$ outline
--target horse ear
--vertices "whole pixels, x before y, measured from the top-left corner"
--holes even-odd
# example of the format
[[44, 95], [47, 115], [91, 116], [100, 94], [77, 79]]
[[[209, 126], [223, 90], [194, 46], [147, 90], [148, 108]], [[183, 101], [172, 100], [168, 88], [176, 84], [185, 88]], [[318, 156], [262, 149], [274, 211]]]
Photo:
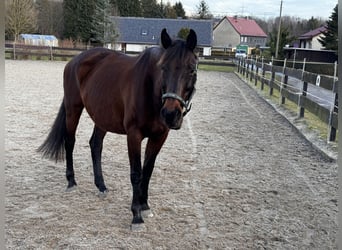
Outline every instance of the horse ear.
[[197, 36], [194, 30], [190, 29], [189, 35], [188, 36], [186, 40], [186, 44], [187, 48], [188, 48], [192, 51], [194, 50], [197, 45]]
[[165, 28], [164, 28], [161, 33], [161, 42], [164, 49], [166, 49], [171, 46], [172, 42], [172, 41]]

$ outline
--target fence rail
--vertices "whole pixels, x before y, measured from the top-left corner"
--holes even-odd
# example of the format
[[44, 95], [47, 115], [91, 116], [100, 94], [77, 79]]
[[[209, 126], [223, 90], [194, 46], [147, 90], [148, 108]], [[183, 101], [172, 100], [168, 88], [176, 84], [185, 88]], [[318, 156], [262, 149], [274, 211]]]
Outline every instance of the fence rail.
[[33, 58], [38, 59], [45, 58], [51, 60], [68, 60], [84, 51], [86, 49], [74, 48], [66, 48], [47, 46], [38, 46], [19, 44], [9, 43], [5, 43], [5, 58], [10, 59], [24, 59]]
[[[263, 91], [265, 83], [269, 88], [269, 95], [273, 95], [274, 88], [280, 92], [280, 104], [285, 104], [285, 101], [288, 100], [294, 103], [298, 106], [298, 117], [304, 117], [305, 110], [307, 110], [315, 115], [322, 121], [328, 125], [328, 141], [336, 141], [336, 134], [338, 127], [338, 79], [335, 72], [334, 77], [307, 72], [306, 73], [304, 65], [302, 69], [286, 68], [286, 59], [284, 62], [284, 66], [275, 66], [271, 63], [266, 63], [253, 59], [241, 59], [236, 62], [237, 68], [237, 72], [241, 74], [255, 84], [256, 87], [260, 81], [260, 87]], [[329, 93], [325, 96], [323, 92]], [[335, 68], [337, 68], [337, 64], [335, 64]]]

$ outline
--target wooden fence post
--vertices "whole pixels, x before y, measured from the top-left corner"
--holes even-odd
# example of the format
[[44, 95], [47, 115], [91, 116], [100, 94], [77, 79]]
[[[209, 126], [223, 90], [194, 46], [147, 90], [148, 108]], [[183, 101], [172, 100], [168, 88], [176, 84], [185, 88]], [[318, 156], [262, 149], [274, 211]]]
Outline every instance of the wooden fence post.
[[285, 102], [285, 97], [282, 96], [282, 89], [288, 87], [286, 86], [288, 78], [287, 80], [285, 76], [286, 63], [287, 61], [285, 57], [282, 71], [282, 73], [280, 87], [279, 93], [280, 95], [279, 94], [280, 100], [279, 99], [280, 103], [280, 104], [284, 104]]
[[336, 140], [336, 136], [337, 130], [334, 126], [333, 128], [332, 120], [333, 114], [334, 112], [338, 113], [338, 94], [336, 91], [334, 101], [334, 106], [331, 111], [330, 114], [329, 122], [328, 127], [329, 132], [328, 130], [329, 141], [334, 141]]
[[275, 78], [275, 74], [274, 65], [273, 66], [274, 62], [273, 58], [272, 56], [271, 73], [271, 78], [269, 82], [269, 94], [270, 96], [273, 95], [273, 86]]
[[254, 72], [254, 62], [251, 58], [251, 62], [250, 77], [250, 81], [252, 82], [254, 74], [253, 70]]
[[262, 92], [264, 88], [265, 74], [266, 71], [264, 65], [264, 58], [262, 58], [262, 72], [261, 87]]
[[[299, 112], [299, 117], [302, 118], [304, 117], [304, 113], [305, 111], [304, 107], [301, 106], [301, 95], [298, 99], [298, 106], [300, 107]], [[304, 98], [307, 94], [307, 91], [308, 83], [304, 81], [303, 84], [302, 92], [302, 96], [304, 96]], [[301, 80], [303, 80], [303, 78], [305, 70], [306, 58], [304, 58], [302, 71], [302, 75]]]
[[53, 53], [52, 46], [49, 46], [50, 58], [50, 60], [53, 60]]
[[334, 83], [333, 88], [334, 96], [334, 104], [330, 111], [329, 121], [328, 126], [328, 140], [331, 141], [335, 141], [336, 139], [337, 128], [333, 127], [332, 121], [333, 119], [333, 115], [334, 113], [338, 113], [338, 92], [337, 87], [338, 89], [337, 78], [337, 63], [335, 60], [334, 67]]
[[245, 75], [246, 79], [248, 79], [249, 75], [249, 59], [246, 59], [246, 77]]
[[[285, 75], [284, 77], [283, 88], [286, 89], [287, 88], [288, 80], [288, 75]], [[285, 104], [285, 102], [286, 98], [284, 97], [282, 97], [281, 102], [281, 104]]]
[[16, 57], [16, 39], [13, 44], [13, 58], [15, 61]]
[[257, 86], [258, 74], [258, 69], [259, 69], [257, 65], [258, 63], [257, 59], [256, 57], [255, 67], [256, 65], [255, 79], [255, 86]]

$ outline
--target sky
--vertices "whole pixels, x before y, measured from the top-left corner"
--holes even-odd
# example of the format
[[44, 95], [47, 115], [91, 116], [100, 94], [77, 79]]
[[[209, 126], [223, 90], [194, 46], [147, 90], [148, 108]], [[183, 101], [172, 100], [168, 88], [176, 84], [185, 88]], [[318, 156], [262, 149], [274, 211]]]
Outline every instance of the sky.
[[[209, 7], [210, 12], [215, 16], [232, 16], [236, 15], [249, 16], [254, 16], [266, 19], [279, 16], [280, 10], [281, 0], [205, 0]], [[282, 16], [286, 16], [297, 17], [303, 19], [309, 19], [312, 17], [321, 18], [325, 20], [328, 20], [334, 8], [338, 2], [338, 0], [283, 0], [282, 9]], [[196, 6], [198, 6], [201, 0], [168, 0], [172, 4], [177, 2], [181, 2], [186, 13], [189, 16], [193, 15], [196, 11]], [[167, 3], [167, 0], [162, 1]]]

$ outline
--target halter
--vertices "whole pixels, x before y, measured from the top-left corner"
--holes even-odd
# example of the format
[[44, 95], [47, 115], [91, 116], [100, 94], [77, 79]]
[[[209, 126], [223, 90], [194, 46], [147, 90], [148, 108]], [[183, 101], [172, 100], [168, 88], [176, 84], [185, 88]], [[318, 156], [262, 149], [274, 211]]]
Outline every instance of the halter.
[[162, 95], [162, 98], [163, 102], [166, 98], [170, 98], [178, 100], [182, 105], [183, 108], [185, 108], [185, 111], [183, 113], [183, 118], [191, 109], [192, 104], [190, 103], [190, 99], [187, 101], [186, 101], [181, 97], [178, 95], [174, 93], [166, 93]]
[[[164, 103], [165, 99], [170, 98], [177, 100], [181, 103], [182, 107], [186, 109], [185, 110], [183, 113], [183, 118], [191, 109], [192, 105], [191, 100], [195, 92], [195, 87], [192, 92], [190, 94], [188, 100], [185, 101], [183, 98], [175, 93], [168, 92], [162, 95], [162, 100]], [[197, 62], [194, 72], [194, 74], [196, 74], [198, 69], [198, 64]]]

